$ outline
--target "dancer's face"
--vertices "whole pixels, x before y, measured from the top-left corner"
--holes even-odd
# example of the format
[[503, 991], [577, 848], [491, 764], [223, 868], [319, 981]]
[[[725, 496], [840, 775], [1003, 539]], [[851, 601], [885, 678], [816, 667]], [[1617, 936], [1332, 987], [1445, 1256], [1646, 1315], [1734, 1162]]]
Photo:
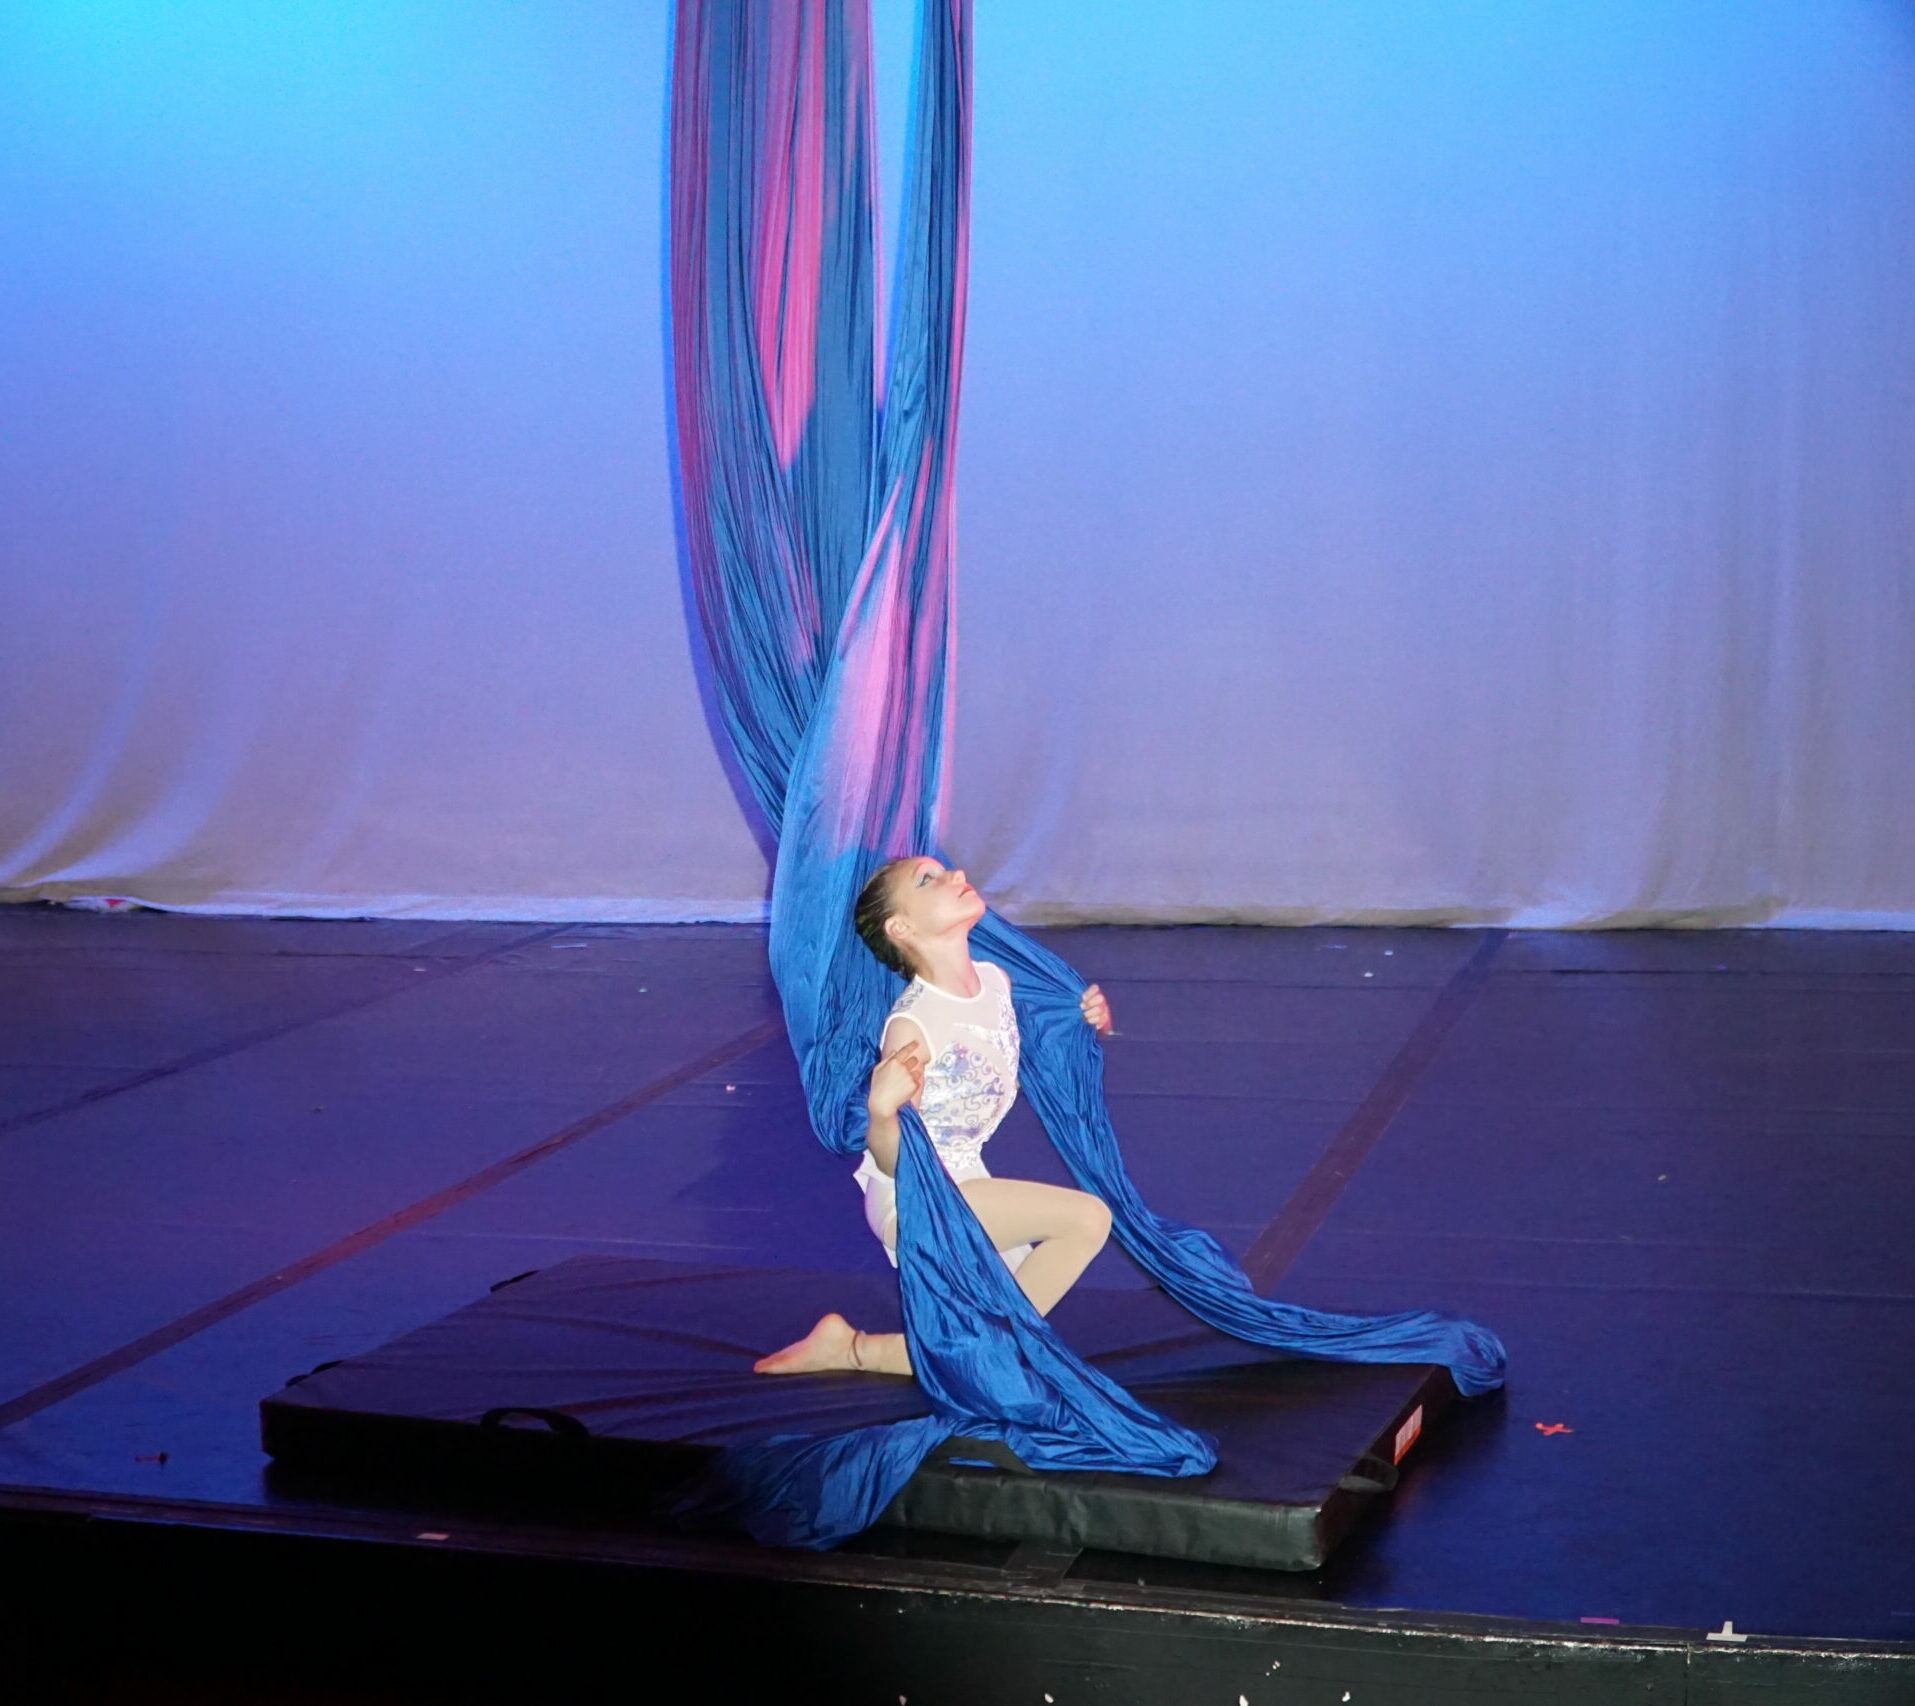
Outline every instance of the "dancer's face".
[[924, 856], [903, 864], [891, 879], [892, 910], [884, 928], [911, 958], [928, 943], [962, 937], [985, 911], [985, 903], [960, 868], [946, 869], [935, 860]]

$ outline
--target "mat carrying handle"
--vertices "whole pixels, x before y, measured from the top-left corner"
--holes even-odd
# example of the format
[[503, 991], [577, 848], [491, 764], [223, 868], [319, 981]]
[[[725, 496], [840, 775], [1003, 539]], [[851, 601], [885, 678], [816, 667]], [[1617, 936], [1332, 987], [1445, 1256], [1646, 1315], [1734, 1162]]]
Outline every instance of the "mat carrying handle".
[[1368, 1454], [1360, 1458], [1352, 1471], [1341, 1478], [1337, 1484], [1340, 1490], [1363, 1494], [1377, 1494], [1393, 1490], [1400, 1479], [1400, 1471], [1396, 1465], [1376, 1455]]
[[559, 1410], [522, 1406], [507, 1406], [491, 1409], [482, 1415], [479, 1424], [482, 1428], [499, 1429], [506, 1426], [508, 1418], [523, 1417], [535, 1419], [555, 1434], [572, 1439], [590, 1439], [589, 1429], [575, 1417]]
[[988, 1466], [1027, 1476], [1035, 1473], [1009, 1446], [1000, 1441], [978, 1439], [959, 1435], [948, 1437], [927, 1456], [926, 1465], [977, 1466], [980, 1460]]

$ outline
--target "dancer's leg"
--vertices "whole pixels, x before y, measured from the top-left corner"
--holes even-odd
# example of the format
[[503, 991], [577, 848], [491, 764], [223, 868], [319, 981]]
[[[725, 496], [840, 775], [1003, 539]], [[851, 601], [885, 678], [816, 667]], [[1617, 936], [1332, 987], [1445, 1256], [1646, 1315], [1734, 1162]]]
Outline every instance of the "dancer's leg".
[[[1047, 1314], [1073, 1285], [1109, 1237], [1110, 1213], [1103, 1201], [1087, 1193], [1028, 1181], [988, 1178], [965, 1181], [960, 1187], [997, 1250], [1035, 1245], [1016, 1273], [1017, 1283], [1040, 1314]], [[859, 1333], [841, 1316], [829, 1313], [803, 1339], [755, 1363], [755, 1372], [778, 1374], [850, 1369], [906, 1375], [912, 1372], [904, 1335]]]
[[982, 1177], [961, 1183], [961, 1190], [997, 1249], [1005, 1251], [1026, 1243], [1035, 1246], [1017, 1270], [1016, 1281], [1040, 1315], [1048, 1315], [1106, 1243], [1111, 1225], [1110, 1211], [1102, 1200], [1086, 1192], [1029, 1181]]

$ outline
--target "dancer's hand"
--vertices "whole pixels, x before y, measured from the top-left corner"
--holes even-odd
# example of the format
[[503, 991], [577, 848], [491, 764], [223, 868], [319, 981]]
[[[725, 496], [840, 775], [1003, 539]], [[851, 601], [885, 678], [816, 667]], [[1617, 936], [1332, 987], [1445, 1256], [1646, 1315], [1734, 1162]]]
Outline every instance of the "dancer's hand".
[[869, 1113], [875, 1118], [892, 1118], [905, 1103], [914, 1101], [922, 1089], [924, 1074], [929, 1061], [929, 1051], [922, 1039], [912, 1038], [881, 1058], [871, 1076], [867, 1105]]
[[1080, 1008], [1085, 1019], [1100, 1038], [1110, 1035], [1114, 1027], [1108, 1001], [1098, 985], [1092, 984], [1085, 991], [1080, 1002]]

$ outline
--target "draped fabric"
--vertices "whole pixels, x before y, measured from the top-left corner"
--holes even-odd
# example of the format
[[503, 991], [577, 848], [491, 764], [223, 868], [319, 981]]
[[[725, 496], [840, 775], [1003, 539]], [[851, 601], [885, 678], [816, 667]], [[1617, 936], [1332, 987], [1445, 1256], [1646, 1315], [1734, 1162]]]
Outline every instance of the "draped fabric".
[[[888, 346], [879, 372], [869, 22], [863, 0], [681, 0], [677, 16], [671, 140], [672, 293], [677, 423], [686, 548], [720, 711], [741, 768], [778, 838], [770, 954], [816, 1135], [834, 1152], [853, 1156], [865, 1145], [864, 1093], [884, 1015], [899, 987], [851, 931], [852, 901], [878, 863], [939, 845], [953, 666], [953, 478], [966, 268], [970, 78], [968, 0], [921, 0], [905, 219]], [[816, 1438], [781, 1438], [726, 1453], [708, 1501], [724, 1503], [765, 1541], [824, 1547], [870, 1524], [936, 1443], [953, 1434], [1006, 1442], [1030, 1467], [1199, 1475], [1214, 1465], [1211, 1443], [1152, 1412], [1072, 1353], [1029, 1306], [907, 1108], [898, 1167], [900, 1287], [913, 1368], [935, 1414], [918, 1421]], [[1498, 1384], [1503, 1350], [1484, 1328], [1427, 1312], [1346, 1318], [1261, 1299], [1210, 1236], [1151, 1214], [1128, 1179], [1103, 1101], [1100, 1047], [1078, 1012], [1083, 980], [1056, 957], [988, 913], [972, 940], [1009, 973], [1024, 1041], [1021, 1084], [1076, 1179], [1109, 1203], [1120, 1242], [1173, 1297], [1214, 1328], [1307, 1357], [1446, 1363], [1466, 1394]]]
[[[993, 902], [1022, 922], [1915, 928], [1915, 313], [1915, 40], [1906, 6], [1863, 0], [1715, 1], [1128, 5], [1006, 0], [982, 14], [961, 459], [962, 651], [948, 842]], [[198, 912], [567, 921], [764, 920], [769, 870], [713, 747], [683, 630], [662, 314], [672, 7], [663, 0], [329, 0], [325, 6], [198, 0], [192, 5], [13, 5], [1, 11], [0, 390], [17, 425], [0, 453], [0, 903], [112, 893]], [[904, 102], [881, 102], [887, 191], [901, 171]], [[909, 62], [876, 10], [880, 96]]]

